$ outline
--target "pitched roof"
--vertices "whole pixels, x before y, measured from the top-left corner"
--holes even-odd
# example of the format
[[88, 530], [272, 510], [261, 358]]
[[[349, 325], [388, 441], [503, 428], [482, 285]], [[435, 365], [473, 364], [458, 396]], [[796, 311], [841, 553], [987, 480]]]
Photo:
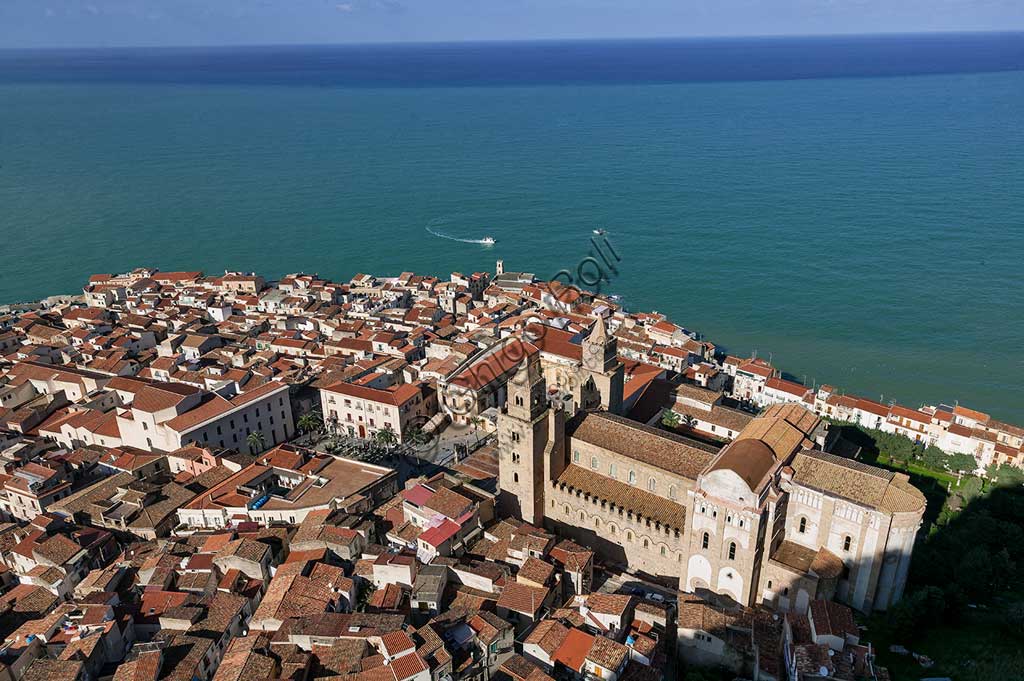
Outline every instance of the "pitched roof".
[[509, 582], [505, 587], [497, 602], [497, 606], [528, 615], [535, 616], [547, 599], [549, 592], [548, 588], [531, 586], [516, 582]]
[[560, 662], [567, 667], [577, 672], [581, 672], [586, 658], [592, 647], [595, 637], [587, 632], [571, 628], [551, 659]]
[[704, 448], [679, 436], [605, 412], [584, 412], [573, 419], [571, 437], [693, 480], [697, 477], [717, 452], [717, 448]]
[[905, 512], [923, 512], [926, 502], [924, 495], [910, 483], [906, 475], [874, 467], [861, 462], [814, 450], [805, 450], [797, 455], [791, 463], [794, 473], [793, 479], [796, 483], [849, 500], [867, 507], [892, 513]]

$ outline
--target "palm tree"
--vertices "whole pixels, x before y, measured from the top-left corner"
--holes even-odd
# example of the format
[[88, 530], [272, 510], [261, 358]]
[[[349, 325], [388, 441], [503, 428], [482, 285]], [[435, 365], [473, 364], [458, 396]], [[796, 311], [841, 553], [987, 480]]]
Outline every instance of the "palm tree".
[[397, 434], [392, 430], [390, 425], [386, 425], [385, 427], [376, 431], [374, 435], [375, 442], [386, 449], [388, 449], [398, 442]]
[[299, 417], [297, 424], [299, 431], [305, 434], [319, 430], [323, 424], [320, 414], [315, 410], [306, 413]]
[[696, 428], [697, 423], [697, 419], [691, 415], [684, 415], [682, 418], [682, 425], [685, 425], [687, 428], [692, 430]]
[[479, 427], [484, 424], [484, 419], [479, 416], [473, 416], [469, 419], [474, 429], [474, 434], [476, 443], [479, 444]]
[[258, 431], [254, 431], [247, 436], [246, 441], [250, 448], [254, 453], [262, 451], [265, 445], [265, 438], [262, 432]]
[[673, 429], [677, 428], [681, 424], [681, 419], [680, 415], [671, 409], [666, 408], [662, 410], [661, 417], [661, 423], [668, 428]]
[[403, 434], [403, 440], [413, 446], [419, 446], [428, 443], [431, 439], [429, 435], [423, 431], [423, 429], [417, 426], [409, 426]]

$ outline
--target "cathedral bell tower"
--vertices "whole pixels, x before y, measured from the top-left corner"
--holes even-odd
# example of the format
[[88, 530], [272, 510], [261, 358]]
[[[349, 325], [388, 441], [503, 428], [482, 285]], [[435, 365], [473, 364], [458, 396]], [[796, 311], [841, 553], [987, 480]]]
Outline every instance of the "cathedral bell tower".
[[598, 316], [588, 337], [582, 341], [582, 362], [584, 386], [582, 407], [586, 409], [601, 408], [615, 414], [621, 413], [623, 395], [624, 369], [617, 357], [617, 339], [609, 333], [603, 317]]
[[545, 472], [544, 457], [549, 435], [548, 414], [550, 410], [547, 399], [546, 384], [540, 364], [540, 354], [534, 349], [523, 361], [516, 373], [508, 382], [506, 407], [498, 417], [499, 493], [498, 506], [506, 514], [521, 518], [528, 523], [540, 525], [543, 519]]

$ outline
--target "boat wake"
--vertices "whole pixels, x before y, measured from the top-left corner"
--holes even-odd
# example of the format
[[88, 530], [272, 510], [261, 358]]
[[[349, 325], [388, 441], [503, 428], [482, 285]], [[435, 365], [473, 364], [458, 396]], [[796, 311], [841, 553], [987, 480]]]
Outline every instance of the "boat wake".
[[438, 237], [458, 242], [472, 244], [493, 245], [496, 240], [489, 236], [479, 239], [469, 239], [457, 237], [447, 234], [438, 230], [434, 227], [435, 221], [433, 221], [426, 226], [426, 231], [431, 234]]

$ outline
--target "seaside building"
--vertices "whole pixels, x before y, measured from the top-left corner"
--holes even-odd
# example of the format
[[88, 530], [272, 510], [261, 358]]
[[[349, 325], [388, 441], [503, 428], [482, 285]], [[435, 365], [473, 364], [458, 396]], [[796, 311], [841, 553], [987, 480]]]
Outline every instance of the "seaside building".
[[652, 576], [677, 578], [684, 592], [707, 591], [728, 596], [744, 606], [762, 602], [777, 608], [804, 607], [810, 599], [835, 596], [862, 611], [887, 608], [902, 595], [914, 537], [925, 509], [925, 498], [902, 476], [824, 453], [825, 424], [800, 405], [776, 405], [748, 423], [731, 443], [719, 449], [601, 411], [585, 411], [567, 420], [563, 409], [550, 406], [538, 356], [528, 356], [509, 385], [508, 402], [499, 420], [500, 508], [538, 526], [542, 524], [593, 549], [611, 561]]

